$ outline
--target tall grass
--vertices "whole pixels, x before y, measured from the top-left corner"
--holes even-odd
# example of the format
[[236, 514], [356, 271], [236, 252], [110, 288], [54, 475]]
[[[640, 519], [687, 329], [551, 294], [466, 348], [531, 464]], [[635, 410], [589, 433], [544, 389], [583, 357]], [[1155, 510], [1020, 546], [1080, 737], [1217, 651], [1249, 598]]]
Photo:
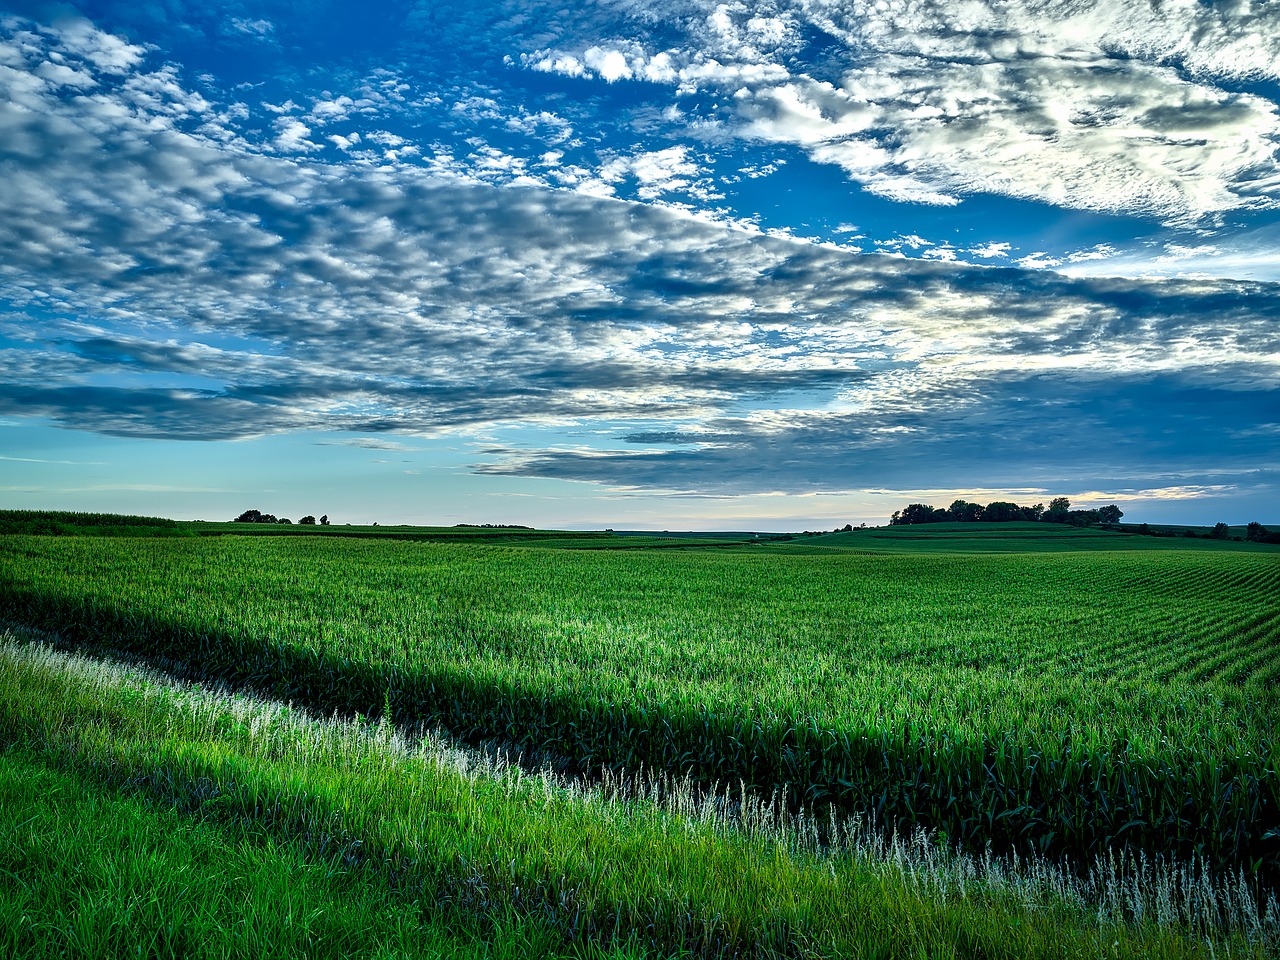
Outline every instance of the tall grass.
[[418, 957], [434, 960], [526, 960], [531, 957], [640, 958], [643, 951], [566, 946], [558, 930], [537, 919], [437, 910], [394, 887], [378, 869], [308, 857], [295, 845], [281, 841], [252, 822], [229, 824], [191, 818], [143, 797], [109, 792], [85, 773], [54, 767], [31, 750], [12, 749], [0, 754], [0, 954], [11, 960], [76, 957], [115, 960], [125, 957], [283, 958]]
[[[1265, 956], [1280, 936], [1280, 905], [1260, 903], [1247, 881], [1220, 882], [1186, 864], [1103, 862], [1083, 880], [1040, 860], [1024, 862], [965, 856], [926, 834], [887, 840], [855, 819], [836, 818], [824, 833], [773, 799], [715, 790], [699, 793], [690, 782], [635, 773], [592, 785], [547, 771], [529, 774], [499, 758], [373, 720], [316, 720], [293, 708], [181, 686], [130, 669], [50, 652], [49, 647], [9, 641], [0, 646], [0, 778], [9, 863], [0, 880], [23, 895], [0, 910], [19, 956], [36, 956], [37, 929], [99, 957], [150, 932], [242, 956], [251, 943], [276, 956], [314, 945], [331, 954], [401, 936], [407, 944], [466, 915], [470, 929], [579, 952], [603, 948], [661, 954], [685, 951], [701, 956], [831, 956], [1136, 957]], [[229, 915], [229, 878], [244, 873], [253, 924]], [[209, 893], [166, 914], [182, 885]], [[105, 921], [124, 905], [118, 936]], [[356, 935], [361, 913], [370, 914], [370, 930]], [[143, 829], [164, 839], [139, 841]], [[274, 890], [278, 916], [268, 916]]]

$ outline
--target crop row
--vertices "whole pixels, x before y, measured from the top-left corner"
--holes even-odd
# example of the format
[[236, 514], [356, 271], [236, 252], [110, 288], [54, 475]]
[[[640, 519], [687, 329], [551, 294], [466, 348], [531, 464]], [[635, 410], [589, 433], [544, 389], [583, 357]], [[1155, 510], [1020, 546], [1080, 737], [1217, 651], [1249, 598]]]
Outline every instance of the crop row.
[[1194, 553], [968, 557], [759, 556], [746, 552], [592, 554], [469, 547], [231, 538], [209, 541], [101, 541], [10, 538], [0, 544], [0, 614], [57, 631], [70, 641], [142, 654], [199, 677], [245, 683], [326, 712], [376, 713], [389, 706], [397, 719], [440, 725], [471, 741], [492, 739], [564, 755], [582, 768], [645, 766], [785, 792], [792, 803], [871, 811], [885, 827], [940, 829], [956, 840], [1086, 859], [1119, 845], [1257, 869], [1274, 878], [1280, 858], [1280, 751], [1274, 690], [1278, 623], [1265, 589], [1277, 576], [1274, 556]]

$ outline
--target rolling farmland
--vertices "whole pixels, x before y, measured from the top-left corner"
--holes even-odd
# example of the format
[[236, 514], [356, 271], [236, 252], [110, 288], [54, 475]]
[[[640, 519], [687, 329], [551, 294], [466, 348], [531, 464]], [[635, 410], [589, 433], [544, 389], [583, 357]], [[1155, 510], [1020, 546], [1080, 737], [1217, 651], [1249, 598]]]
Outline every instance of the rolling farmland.
[[[692, 797], [722, 790], [725, 803], [775, 803], [778, 815], [810, 823], [811, 854], [833, 864], [842, 818], [859, 817], [882, 839], [928, 832], [955, 856], [1014, 855], [1060, 865], [1077, 883], [1093, 866], [1119, 854], [1198, 866], [1205, 877], [1238, 877], [1264, 904], [1280, 873], [1280, 788], [1276, 685], [1280, 659], [1280, 552], [1071, 531], [1018, 530], [1011, 524], [998, 538], [945, 530], [895, 537], [874, 531], [738, 546], [574, 550], [571, 539], [502, 545], [302, 536], [130, 538], [0, 537], [0, 612], [9, 622], [49, 630], [65, 647], [137, 656], [190, 680], [221, 680], [318, 713], [440, 728], [461, 744], [499, 744], [594, 782], [647, 770], [685, 777]], [[788, 919], [789, 937], [766, 936], [745, 918], [703, 943], [670, 916], [660, 924], [671, 945], [744, 951], [807, 943], [801, 916]], [[24, 714], [10, 686], [9, 721], [55, 741], [56, 721]], [[591, 938], [622, 908], [605, 883]]]

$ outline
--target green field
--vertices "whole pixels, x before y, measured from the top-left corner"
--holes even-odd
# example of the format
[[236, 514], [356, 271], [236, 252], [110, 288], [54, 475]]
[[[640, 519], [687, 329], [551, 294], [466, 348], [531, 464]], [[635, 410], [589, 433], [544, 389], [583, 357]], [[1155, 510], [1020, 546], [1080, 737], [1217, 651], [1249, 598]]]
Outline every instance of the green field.
[[[497, 742], [594, 780], [603, 772], [667, 771], [737, 802], [774, 799], [789, 816], [808, 816], [820, 872], [855, 868], [832, 851], [831, 817], [861, 816], [881, 839], [926, 830], [956, 856], [1036, 857], [1077, 880], [1121, 853], [1235, 878], [1265, 903], [1280, 877], [1280, 705], [1280, 549], [1247, 544], [1153, 538], [1040, 524], [938, 525], [732, 545], [562, 534], [526, 537], [507, 544], [315, 536], [0, 537], [0, 617], [53, 632], [64, 646], [138, 656], [187, 678], [227, 681], [319, 712], [439, 727], [464, 744]], [[851, 956], [857, 936], [810, 903], [769, 934], [778, 903], [745, 895], [733, 910], [707, 892], [724, 878], [698, 888], [650, 889], [664, 932], [644, 948], [687, 949], [699, 941], [667, 911], [672, 897], [702, 918], [738, 916], [713, 942], [749, 951]], [[957, 934], [942, 892], [933, 900], [909, 897], [931, 944], [951, 943], [957, 956], [1006, 955], [973, 931], [1008, 921], [995, 893]], [[15, 667], [4, 694], [17, 743], [67, 757], [55, 719], [37, 718]], [[597, 878], [598, 917], [614, 917], [611, 939], [596, 927], [565, 942], [640, 944], [621, 935], [658, 922], [635, 913], [617, 884]], [[1181, 955], [1172, 947], [1153, 948], [1145, 918], [1131, 914], [1119, 940], [1136, 955]], [[1219, 929], [1218, 949], [1264, 949], [1280, 924], [1274, 914], [1248, 946]], [[1160, 928], [1195, 956], [1194, 923], [1176, 918]], [[1065, 942], [1092, 928], [1069, 909], [1054, 920]], [[700, 871], [727, 852], [722, 829], [707, 836]], [[639, 826], [594, 833], [596, 845], [637, 840]], [[523, 821], [488, 858], [521, 851]], [[879, 930], [884, 955], [930, 955], [898, 948], [894, 934]], [[139, 733], [133, 762], [147, 762], [147, 737]], [[1064, 955], [1055, 948], [1024, 946], [1038, 956]], [[831, 896], [792, 878], [812, 898]]]

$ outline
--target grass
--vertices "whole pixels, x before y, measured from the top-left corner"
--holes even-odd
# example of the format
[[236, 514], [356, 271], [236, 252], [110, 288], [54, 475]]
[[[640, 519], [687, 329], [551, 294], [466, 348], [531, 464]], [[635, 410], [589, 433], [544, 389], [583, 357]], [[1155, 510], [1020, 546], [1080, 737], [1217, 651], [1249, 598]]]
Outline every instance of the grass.
[[[30, 750], [12, 749], [0, 754], [0, 953], [9, 958], [146, 956], [151, 957], [333, 958], [358, 956], [446, 958], [450, 960], [607, 955], [605, 950], [568, 949], [551, 925], [530, 918], [482, 917], [425, 904], [393, 887], [377, 870], [313, 857], [252, 822], [229, 824], [189, 817], [144, 797], [110, 791], [80, 771], [60, 769]], [[618, 950], [614, 956], [640, 956]]]
[[811, 825], [775, 804], [738, 797], [730, 804], [666, 779], [616, 779], [592, 786], [521, 769], [378, 721], [315, 719], [291, 707], [177, 685], [132, 669], [61, 654], [13, 636], [0, 645], [0, 933], [8, 956], [447, 956], [564, 956], [1061, 957], [1264, 957], [1275, 945], [1280, 922], [1276, 904], [1262, 921], [1247, 883], [1214, 884], [1206, 874], [1133, 863], [1079, 882], [1042, 860], [1013, 867], [954, 853], [927, 836], [889, 844], [849, 821], [824, 845]]
[[[1032, 522], [986, 523], [950, 523], [943, 523], [872, 528], [818, 535], [767, 547], [772, 551], [799, 553], [849, 551], [873, 554], [1009, 554], [1118, 551], [1166, 552], [1171, 551], [1250, 553], [1280, 556], [1274, 545], [1194, 538], [1169, 539], [1094, 527], [1075, 527], [1064, 524]], [[1243, 537], [1245, 528], [1239, 526], [1237, 535]]]
[[787, 555], [764, 548], [603, 552], [275, 537], [158, 540], [8, 537], [0, 541], [0, 614], [61, 633], [66, 641], [145, 655], [194, 677], [243, 683], [325, 712], [376, 714], [388, 707], [396, 721], [436, 724], [471, 742], [498, 739], [525, 749], [552, 750], [584, 770], [649, 768], [784, 793], [790, 805], [873, 811], [885, 828], [937, 830], [977, 851], [1014, 849], [1088, 861], [1118, 846], [1275, 875], [1280, 855], [1280, 709], [1273, 694], [1280, 664], [1280, 558], [1274, 551], [1109, 551], [1015, 554]]

